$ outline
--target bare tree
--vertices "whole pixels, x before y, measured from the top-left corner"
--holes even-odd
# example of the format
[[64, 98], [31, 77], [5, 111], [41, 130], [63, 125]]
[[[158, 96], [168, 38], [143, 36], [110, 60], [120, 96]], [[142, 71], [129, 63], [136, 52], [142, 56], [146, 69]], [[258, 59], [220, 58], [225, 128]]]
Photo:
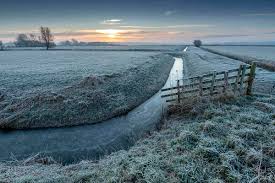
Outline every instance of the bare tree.
[[26, 34], [19, 34], [16, 39], [16, 42], [15, 43], [17, 47], [24, 47], [28, 46], [28, 38]]
[[3, 47], [3, 43], [0, 39], [0, 50], [1, 50], [5, 49]]
[[40, 36], [40, 41], [46, 46], [47, 50], [52, 46], [50, 45], [54, 45], [53, 41], [54, 39], [54, 37], [51, 32], [49, 28], [47, 27], [42, 27], [41, 25], [40, 29], [41, 37]]
[[200, 47], [202, 45], [202, 41], [200, 40], [194, 40], [193, 44], [197, 47]]
[[30, 41], [35, 42], [38, 40], [36, 36], [37, 35], [31, 34], [29, 34], [29, 37]]
[[37, 37], [33, 34], [28, 34], [30, 35], [24, 34], [19, 34], [16, 39], [15, 44], [18, 47], [40, 47], [44, 45], [37, 39]]
[[79, 43], [76, 39], [73, 39], [71, 40], [73, 45], [77, 46]]

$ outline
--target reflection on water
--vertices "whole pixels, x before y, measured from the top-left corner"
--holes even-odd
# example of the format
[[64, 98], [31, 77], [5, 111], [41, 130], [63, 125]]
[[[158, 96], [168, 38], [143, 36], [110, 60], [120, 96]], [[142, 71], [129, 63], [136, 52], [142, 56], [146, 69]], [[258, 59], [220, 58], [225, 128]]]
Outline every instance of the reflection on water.
[[174, 64], [170, 72], [170, 74], [166, 83], [164, 87], [165, 88], [177, 86], [177, 80], [182, 79], [183, 77], [183, 62], [182, 58], [174, 58], [175, 60]]
[[[167, 81], [163, 88], [169, 88], [177, 86], [177, 80], [179, 80], [183, 79], [183, 59], [181, 58], [174, 58], [175, 60], [174, 64], [171, 70]], [[166, 91], [165, 94], [172, 93], [176, 92], [174, 91], [176, 90], [169, 90], [171, 91]], [[163, 102], [166, 103], [165, 100], [168, 98], [163, 98]], [[174, 100], [176, 96], [172, 96], [170, 99], [174, 98]]]

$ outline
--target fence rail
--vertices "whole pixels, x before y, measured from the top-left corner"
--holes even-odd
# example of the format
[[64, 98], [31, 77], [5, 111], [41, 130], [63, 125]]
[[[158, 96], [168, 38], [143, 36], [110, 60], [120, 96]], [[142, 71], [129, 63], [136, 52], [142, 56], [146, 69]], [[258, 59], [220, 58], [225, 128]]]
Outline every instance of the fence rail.
[[179, 102], [184, 99], [191, 97], [198, 96], [205, 96], [218, 94], [223, 93], [231, 89], [234, 93], [238, 92], [241, 94], [252, 95], [252, 87], [255, 75], [256, 68], [256, 64], [252, 62], [252, 65], [242, 65], [237, 69], [232, 69], [227, 71], [217, 72], [189, 78], [177, 80], [177, 86], [169, 87], [170, 88], [165, 88], [161, 90], [163, 93], [161, 97], [163, 98], [167, 98], [166, 102], [171, 102], [175, 101]]

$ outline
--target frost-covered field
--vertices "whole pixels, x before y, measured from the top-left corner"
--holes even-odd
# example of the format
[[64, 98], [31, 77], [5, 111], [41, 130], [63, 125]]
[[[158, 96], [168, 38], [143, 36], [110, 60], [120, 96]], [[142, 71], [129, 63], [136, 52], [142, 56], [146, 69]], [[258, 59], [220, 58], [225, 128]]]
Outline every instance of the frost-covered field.
[[256, 97], [244, 97], [223, 102], [212, 102], [208, 100], [200, 100], [192, 106], [191, 111], [183, 110], [184, 115], [179, 114], [169, 118], [165, 123], [161, 131], [155, 132], [150, 136], [140, 141], [134, 146], [127, 151], [120, 151], [105, 157], [98, 161], [83, 161], [78, 164], [64, 166], [57, 164], [50, 158], [39, 158], [39, 156], [28, 159], [24, 161], [7, 163], [0, 163], [0, 179], [4, 182], [34, 182], [71, 183], [76, 182], [111, 183], [116, 182], [120, 183], [129, 182], [165, 182], [178, 183], [192, 182], [196, 183], [207, 182], [219, 183], [228, 182], [236, 183], [239, 182], [259, 182], [274, 183], [275, 179], [275, 144], [274, 140], [275, 132], [275, 102], [274, 98]]
[[121, 51], [133, 50], [152, 51], [180, 51], [184, 49], [185, 47], [186, 46], [174, 45], [118, 45], [114, 46], [58, 46], [52, 49], [82, 49], [101, 50], [123, 50]]
[[[168, 117], [160, 131], [154, 133], [149, 137], [139, 141], [136, 145], [126, 151], [120, 151], [105, 157], [98, 161], [83, 161], [78, 164], [64, 166], [57, 163], [50, 158], [33, 157], [24, 161], [5, 163], [0, 164], [0, 177], [3, 181], [10, 182], [121, 182], [241, 182], [267, 182], [273, 183], [275, 179], [275, 147], [275, 100], [273, 96], [234, 97], [230, 95], [212, 100], [204, 99], [186, 100], [183, 106], [177, 106], [179, 110], [169, 110], [173, 115]], [[238, 67], [242, 62], [204, 51], [198, 48], [191, 47], [188, 52], [182, 54], [184, 65], [184, 75], [188, 77], [216, 71], [220, 71]], [[266, 91], [274, 79], [274, 73], [258, 68], [256, 80], [256, 90], [261, 89]]]
[[80, 51], [5, 51], [0, 53], [0, 124], [1, 128], [29, 128], [67, 126], [98, 122], [124, 113], [135, 107], [146, 100], [161, 88], [164, 84], [167, 78], [173, 63], [173, 58], [167, 55], [154, 52], [129, 52], [125, 51], [121, 52], [115, 51], [98, 52]]
[[[115, 45], [113, 46], [57, 46], [50, 49], [53, 50], [80, 50], [105, 51], [159, 51], [181, 51], [186, 47], [182, 45]], [[9, 50], [45, 50], [45, 48], [39, 47], [18, 47], [14, 48], [6, 48]]]
[[144, 64], [150, 56], [155, 55], [157, 53], [147, 52], [101, 52], [67, 51], [8, 51], [4, 52], [0, 52], [0, 91], [10, 97], [25, 97], [27, 95], [47, 90], [54, 91], [71, 85], [90, 75], [102, 75], [122, 72], [132, 67]]
[[206, 48], [210, 48], [216, 50], [226, 52], [233, 54], [243, 55], [244, 56], [248, 56], [256, 58], [275, 61], [275, 45], [274, 47], [268, 46], [205, 46]]

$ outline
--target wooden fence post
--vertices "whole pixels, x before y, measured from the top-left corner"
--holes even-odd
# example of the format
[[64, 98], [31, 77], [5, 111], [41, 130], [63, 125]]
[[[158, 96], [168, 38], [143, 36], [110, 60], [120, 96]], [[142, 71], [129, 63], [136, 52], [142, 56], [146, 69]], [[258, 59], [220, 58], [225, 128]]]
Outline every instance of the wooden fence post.
[[243, 65], [242, 68], [242, 73], [240, 81], [240, 94], [242, 95], [243, 94], [243, 90], [244, 80], [246, 72], [246, 65]]
[[240, 65], [237, 75], [236, 82], [235, 80], [234, 93], [236, 93], [237, 92], [240, 78], [241, 73], [243, 65]]
[[177, 91], [178, 103], [180, 103], [180, 80], [177, 80]]
[[203, 77], [199, 77], [199, 95], [202, 96], [203, 94], [203, 86], [202, 85]]
[[216, 77], [216, 71], [214, 71], [212, 77], [212, 81], [211, 86], [210, 95], [213, 95], [214, 93], [214, 89]]
[[252, 91], [253, 83], [255, 76], [256, 68], [256, 64], [254, 61], [251, 66], [250, 72], [248, 80], [248, 86], [247, 88], [246, 95], [252, 95]]
[[223, 91], [225, 94], [227, 87], [228, 89], [228, 72], [224, 72], [224, 86]]

